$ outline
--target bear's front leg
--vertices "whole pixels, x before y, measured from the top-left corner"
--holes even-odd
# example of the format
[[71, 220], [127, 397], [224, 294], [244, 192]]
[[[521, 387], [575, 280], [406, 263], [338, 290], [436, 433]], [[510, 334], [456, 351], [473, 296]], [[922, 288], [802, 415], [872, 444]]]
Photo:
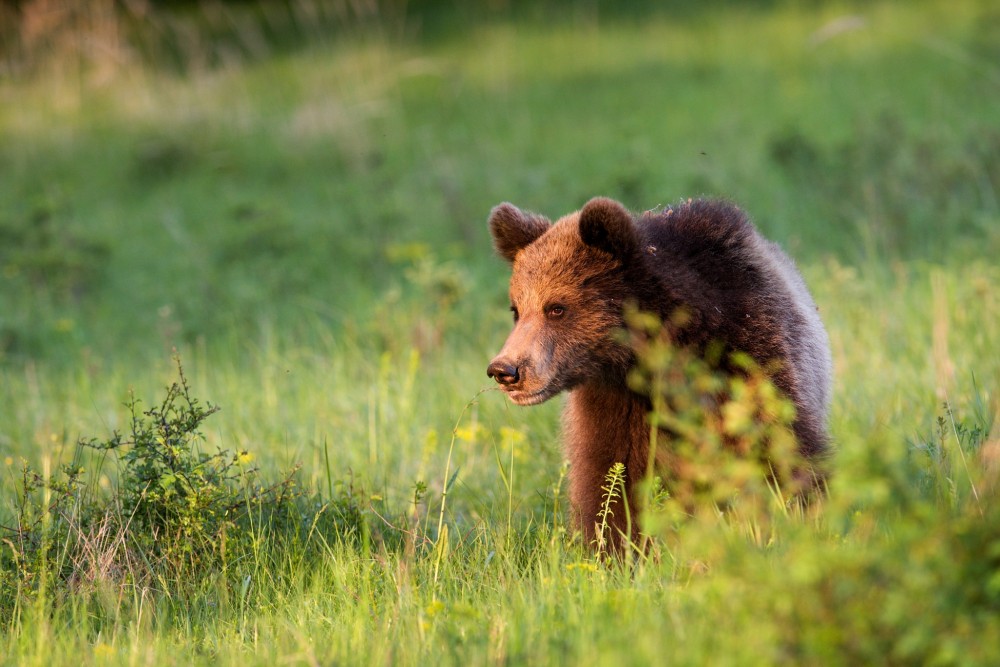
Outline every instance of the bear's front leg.
[[[623, 387], [589, 384], [571, 392], [563, 417], [566, 455], [570, 463], [570, 495], [574, 525], [590, 545], [605, 545], [608, 550], [618, 552], [628, 539], [638, 542], [638, 504], [632, 480], [642, 480], [648, 465], [649, 428], [646, 417], [648, 409], [639, 398]], [[613, 492], [609, 491], [612, 467], [617, 463], [625, 465]]]

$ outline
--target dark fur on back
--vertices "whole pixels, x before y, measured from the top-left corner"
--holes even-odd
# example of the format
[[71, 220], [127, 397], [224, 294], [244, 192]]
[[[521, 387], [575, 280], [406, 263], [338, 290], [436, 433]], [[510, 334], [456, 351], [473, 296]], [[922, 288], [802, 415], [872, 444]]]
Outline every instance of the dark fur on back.
[[[763, 239], [743, 212], [727, 202], [697, 200], [657, 213], [649, 213], [636, 220], [636, 230], [644, 250], [639, 261], [625, 262], [627, 280], [642, 291], [635, 293], [641, 309], [656, 313], [666, 321], [678, 306], [684, 306], [692, 320], [677, 333], [678, 343], [702, 346], [711, 341], [723, 341], [729, 349], [745, 352], [762, 365], [774, 360], [790, 360], [777, 370], [772, 381], [796, 403], [800, 417], [794, 427], [802, 452], [808, 456], [819, 455], [828, 447], [824, 421], [811, 416], [818, 411], [825, 413], [825, 405], [810, 405], [802, 392], [803, 376], [830, 370], [803, 368], [795, 361], [796, 351], [818, 334], [823, 334], [822, 348], [827, 346], [824, 332], [808, 329], [808, 316], [802, 309], [817, 310], [796, 271], [794, 277], [800, 285], [790, 286], [780, 266], [792, 263], [777, 246]], [[669, 301], [663, 298], [664, 291], [671, 295]]]
[[[571, 392], [564, 414], [565, 445], [571, 464], [570, 493], [579, 527], [592, 540], [604, 477], [613, 463], [625, 462], [628, 488], [645, 475], [648, 462], [648, 399], [629, 390], [625, 379], [635, 356], [612, 336], [624, 326], [622, 309], [628, 301], [668, 322], [681, 308], [688, 318], [683, 326], [670, 331], [676, 344], [702, 351], [709, 342], [722, 342], [728, 350], [745, 352], [763, 366], [778, 361], [771, 379], [797, 406], [793, 427], [802, 455], [815, 461], [827, 450], [826, 419], [830, 389], [831, 366], [828, 341], [814, 303], [793, 263], [776, 245], [764, 239], [741, 210], [727, 202], [698, 200], [635, 217], [614, 200], [596, 197], [580, 210], [550, 225], [544, 217], [523, 213], [508, 203], [494, 209], [490, 224], [498, 251], [512, 263], [511, 298], [516, 327], [488, 370], [515, 402], [526, 405], [541, 402], [563, 390]], [[623, 512], [617, 513], [616, 523], [624, 522]]]

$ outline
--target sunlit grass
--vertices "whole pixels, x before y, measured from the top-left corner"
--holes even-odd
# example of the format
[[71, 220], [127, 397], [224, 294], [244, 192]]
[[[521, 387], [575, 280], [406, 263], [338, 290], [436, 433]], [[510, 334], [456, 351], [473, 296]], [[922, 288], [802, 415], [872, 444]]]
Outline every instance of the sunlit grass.
[[[73, 457], [77, 440], [127, 429], [129, 393], [153, 403], [176, 375], [170, 354], [177, 349], [196, 397], [222, 407], [204, 423], [204, 450], [245, 451], [273, 479], [299, 462], [301, 487], [330, 498], [355, 492], [375, 537], [356, 548], [329, 538], [321, 561], [304, 567], [301, 553], [258, 545], [246, 560], [178, 588], [48, 589], [0, 630], [0, 659], [10, 664], [637, 664], [863, 663], [878, 659], [990, 664], [997, 645], [994, 538], [997, 434], [968, 435], [993, 423], [1000, 384], [1000, 232], [995, 17], [982, 2], [732, 6], [618, 17], [581, 8], [559, 21], [539, 22], [519, 15], [422, 40], [416, 26], [341, 33], [264, 56], [219, 61], [196, 39], [186, 72], [131, 56], [0, 79], [0, 524], [14, 520], [22, 459], [50, 472]], [[818, 514], [788, 514], [766, 528], [734, 515], [665, 534], [650, 558], [628, 567], [600, 562], [568, 533], [557, 401], [524, 411], [487, 388], [486, 364], [507, 333], [505, 266], [491, 256], [484, 216], [501, 199], [558, 216], [597, 194], [615, 195], [636, 211], [699, 194], [732, 196], [798, 260], [830, 332], [836, 373], [831, 429], [837, 450], [830, 498]], [[115, 472], [90, 460], [94, 486], [108, 490]], [[858, 17], [842, 32], [821, 32], [843, 17]]]

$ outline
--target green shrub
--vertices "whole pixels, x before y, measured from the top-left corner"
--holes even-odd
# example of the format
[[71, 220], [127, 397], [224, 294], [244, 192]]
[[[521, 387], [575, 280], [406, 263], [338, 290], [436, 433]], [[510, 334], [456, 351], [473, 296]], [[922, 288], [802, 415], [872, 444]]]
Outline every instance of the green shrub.
[[717, 517], [719, 508], [735, 509], [756, 524], [765, 522], [772, 511], [785, 511], [812, 472], [798, 454], [791, 426], [795, 416], [794, 406], [771, 382], [768, 370], [753, 361], [747, 354], [724, 352], [720, 346], [710, 346], [704, 356], [673, 344], [670, 332], [684, 325], [682, 312], [676, 315], [671, 325], [663, 326], [658, 318], [647, 313], [628, 312], [629, 342], [636, 353], [638, 362], [629, 379], [632, 389], [651, 397], [651, 442], [656, 446], [650, 456], [662, 478], [652, 479], [649, 494], [647, 525], [655, 534], [692, 515], [704, 518]]
[[[178, 381], [172, 384], [161, 402], [143, 411], [134, 395], [125, 403], [132, 417], [129, 434], [115, 433], [108, 439], [83, 439], [78, 442], [74, 463], [62, 467], [54, 474], [34, 470], [24, 464], [16, 501], [14, 526], [4, 527], [4, 548], [0, 554], [0, 619], [5, 625], [23, 603], [55, 591], [57, 600], [64, 594], [108, 587], [154, 589], [178, 595], [215, 572], [238, 574], [246, 569], [238, 563], [280, 558], [283, 550], [301, 560], [320, 556], [333, 540], [356, 544], [368, 535], [362, 515], [350, 490], [331, 501], [301, 492], [296, 482], [296, 469], [273, 482], [262, 480], [252, 463], [253, 455], [246, 451], [205, 453], [199, 450], [202, 423], [219, 408], [194, 399], [178, 359]], [[89, 481], [98, 479], [109, 456], [118, 471], [107, 491]], [[96, 460], [97, 470], [88, 477], [82, 461]]]
[[769, 614], [781, 632], [781, 655], [797, 662], [835, 664], [914, 664], [959, 665], [996, 664], [1000, 640], [1000, 507], [996, 501], [1000, 488], [995, 461], [997, 442], [988, 440], [993, 420], [989, 412], [980, 412], [965, 420], [956, 418], [947, 404], [940, 425], [949, 424], [950, 437], [940, 433], [913, 447], [901, 461], [885, 462], [885, 452], [873, 451], [865, 483], [881, 488], [877, 498], [862, 505], [852, 503], [850, 491], [831, 499], [830, 520], [845, 527], [836, 540], [825, 542], [813, 534], [801, 534], [773, 565], [773, 571], [783, 573], [768, 582], [776, 590], [754, 614]]

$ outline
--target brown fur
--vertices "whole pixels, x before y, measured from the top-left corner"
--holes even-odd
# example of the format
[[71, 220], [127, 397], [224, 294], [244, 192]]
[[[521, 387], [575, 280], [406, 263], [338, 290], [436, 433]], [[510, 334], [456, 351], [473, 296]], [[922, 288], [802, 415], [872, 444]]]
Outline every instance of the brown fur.
[[[773, 244], [762, 238], [740, 209], [720, 201], [694, 201], [636, 218], [611, 199], [595, 198], [581, 210], [552, 223], [504, 203], [493, 210], [489, 222], [497, 251], [514, 266], [509, 290], [516, 326], [488, 370], [516, 404], [535, 405], [565, 390], [570, 392], [563, 419], [566, 453], [571, 465], [570, 494], [576, 523], [588, 540], [594, 539], [605, 476], [613, 463], [625, 463], [630, 515], [635, 526], [634, 484], [645, 476], [648, 463], [648, 399], [629, 390], [625, 381], [635, 355], [613, 335], [624, 327], [622, 307], [628, 301], [666, 321], [681, 308], [689, 316], [685, 327], [670, 332], [677, 344], [700, 350], [714, 340], [746, 353], [763, 365], [778, 360], [772, 381], [796, 404], [797, 414], [793, 427], [802, 454], [807, 458], [820, 458], [827, 449], [826, 421], [831, 371], [828, 341], [813, 302], [791, 260]], [[626, 512], [614, 511], [612, 528], [625, 532]]]

